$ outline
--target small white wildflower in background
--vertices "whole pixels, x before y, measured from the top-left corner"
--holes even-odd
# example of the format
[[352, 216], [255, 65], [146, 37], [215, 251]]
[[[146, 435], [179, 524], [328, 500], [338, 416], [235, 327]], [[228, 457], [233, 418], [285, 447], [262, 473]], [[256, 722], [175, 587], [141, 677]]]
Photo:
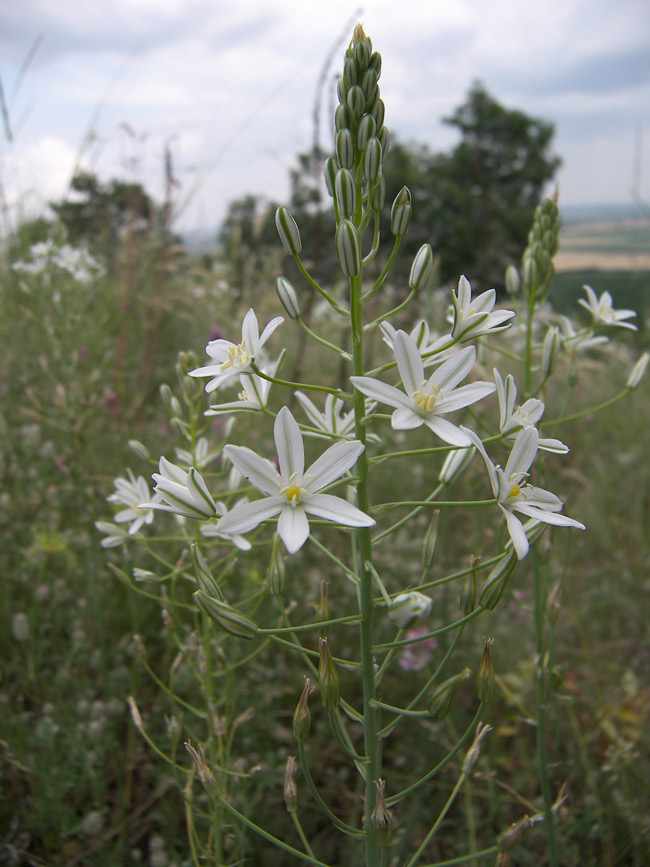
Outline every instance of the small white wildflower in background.
[[570, 319], [565, 316], [560, 316], [560, 339], [562, 347], [569, 352], [574, 352], [585, 351], [595, 346], [604, 344], [609, 342], [609, 338], [603, 335], [594, 336], [591, 329], [584, 329], [579, 332], [576, 331]]
[[458, 352], [442, 364], [428, 380], [425, 376], [423, 362], [415, 341], [405, 331], [398, 331], [395, 336], [394, 348], [397, 365], [406, 393], [395, 387], [369, 377], [354, 376], [350, 378], [354, 386], [364, 394], [380, 402], [397, 408], [392, 416], [392, 427], [397, 430], [413, 429], [425, 424], [444, 441], [459, 447], [472, 445], [470, 439], [455, 425], [440, 416], [472, 404], [494, 392], [496, 387], [492, 383], [478, 382], [457, 388], [458, 384], [469, 374], [475, 362], [476, 352], [475, 347], [468, 347]]
[[115, 524], [108, 522], [96, 521], [95, 526], [98, 531], [105, 534], [106, 538], [102, 539], [101, 546], [106, 548], [117, 547], [125, 543], [130, 539], [129, 534], [126, 528], [120, 527]]
[[[312, 425], [325, 436], [329, 437], [334, 436], [346, 439], [353, 439], [355, 434], [355, 422], [354, 409], [342, 414], [344, 403], [338, 398], [331, 394], [327, 395], [323, 412], [320, 411], [307, 395], [297, 391], [295, 394]], [[378, 436], [369, 433], [368, 440], [378, 441]], [[366, 405], [366, 412], [370, 412], [375, 404]], [[312, 432], [305, 432], [310, 436], [321, 436], [321, 434]]]
[[[214, 416], [237, 411], [259, 411], [266, 408], [272, 383], [268, 380], [256, 374], [242, 374], [240, 378], [241, 390], [236, 401], [210, 406], [205, 413], [206, 416]], [[279, 365], [282, 359], [283, 352], [274, 363], [259, 368], [266, 376], [275, 377]]]
[[518, 433], [504, 470], [493, 464], [478, 436], [472, 430], [464, 429], [479, 450], [488, 471], [493, 492], [498, 504], [506, 519], [507, 526], [517, 557], [521, 560], [528, 554], [529, 544], [527, 536], [521, 521], [514, 513], [518, 512], [537, 521], [562, 526], [586, 529], [585, 525], [564, 515], [557, 514], [563, 508], [563, 504], [557, 496], [545, 490], [528, 484], [525, 480], [538, 451], [539, 435], [535, 427], [526, 427]]
[[273, 428], [278, 457], [280, 472], [268, 461], [246, 447], [229, 445], [224, 448], [224, 453], [243, 476], [267, 496], [260, 500], [236, 506], [218, 522], [217, 528], [220, 533], [234, 534], [245, 533], [267, 520], [278, 517], [278, 533], [290, 554], [298, 551], [308, 538], [310, 530], [307, 514], [345, 526], [362, 527], [374, 525], [374, 520], [341, 498], [319, 492], [346, 473], [356, 462], [365, 446], [356, 441], [339, 441], [326, 450], [305, 472], [303, 439], [298, 425], [288, 407], [283, 407], [278, 414]]
[[242, 373], [251, 373], [251, 363], [255, 360], [263, 346], [280, 324], [284, 321], [283, 317], [277, 317], [271, 320], [260, 335], [258, 322], [254, 312], [251, 308], [244, 318], [242, 325], [242, 340], [238, 345], [224, 339], [218, 339], [209, 342], [206, 348], [206, 353], [217, 363], [201, 367], [190, 372], [189, 376], [198, 377], [212, 377], [205, 387], [205, 391], [209, 393], [231, 381]]
[[634, 365], [628, 377], [626, 384], [627, 388], [633, 390], [637, 388], [644, 376], [650, 360], [650, 355], [648, 352], [644, 352]]
[[613, 298], [609, 292], [604, 292], [598, 297], [592, 288], [585, 284], [583, 287], [587, 296], [587, 300], [579, 299], [578, 303], [591, 313], [596, 324], [624, 327], [633, 330], [637, 330], [637, 326], [631, 323], [624, 321], [637, 316], [636, 312], [630, 309], [625, 309], [615, 310], [613, 306]]
[[200, 473], [194, 467], [190, 467], [187, 471], [171, 463], [165, 458], [161, 456], [159, 464], [159, 473], [153, 474], [153, 478], [156, 482], [155, 491], [164, 502], [145, 502], [140, 505], [139, 509], [155, 509], [172, 513], [180, 516], [200, 519], [213, 517], [217, 514], [216, 505]]
[[209, 451], [209, 443], [207, 437], [200, 437], [196, 443], [194, 457], [190, 451], [179, 448], [175, 448], [176, 457], [180, 464], [184, 465], [188, 468], [193, 466], [201, 470], [219, 456], [220, 450]]
[[452, 296], [452, 310], [448, 320], [453, 324], [452, 331], [452, 337], [458, 341], [463, 342], [500, 331], [511, 326], [508, 320], [515, 316], [514, 311], [502, 310], [492, 312], [496, 299], [496, 291], [491, 289], [481, 294], [472, 301], [472, 292], [469, 280], [464, 275], [460, 278], [457, 290]]
[[388, 616], [391, 621], [401, 629], [407, 629], [414, 626], [423, 618], [428, 616], [432, 610], [433, 601], [431, 598], [417, 591], [412, 591], [400, 594], [393, 599], [388, 609]]
[[[116, 505], [124, 505], [128, 507], [114, 515], [114, 521], [118, 524], [132, 522], [128, 531], [129, 535], [135, 535], [144, 523], [151, 524], [154, 516], [153, 511], [140, 508], [142, 503], [152, 499], [151, 491], [148, 484], [142, 476], [136, 478], [130, 469], [126, 470], [128, 478], [119, 477], [114, 480], [115, 493], [107, 497], [107, 501]], [[161, 501], [160, 496], [154, 495], [153, 502], [157, 503]]]
[[26, 614], [22, 612], [18, 612], [13, 615], [12, 622], [12, 634], [14, 639], [19, 643], [23, 643], [29, 640], [30, 636], [30, 627], [29, 620]]
[[81, 826], [82, 833], [87, 836], [90, 837], [98, 835], [102, 830], [104, 826], [104, 819], [99, 811], [94, 810], [90, 812], [82, 819]]
[[[504, 382], [498, 369], [494, 368], [494, 372], [500, 411], [500, 432], [508, 439], [514, 440], [519, 429], [529, 427], [535, 427], [545, 412], [545, 405], [541, 400], [534, 398], [529, 399], [522, 405], [515, 408], [517, 389], [513, 376], [509, 374]], [[538, 444], [539, 449], [560, 454], [565, 454], [569, 452], [569, 448], [561, 440], [550, 438], [540, 438]]]

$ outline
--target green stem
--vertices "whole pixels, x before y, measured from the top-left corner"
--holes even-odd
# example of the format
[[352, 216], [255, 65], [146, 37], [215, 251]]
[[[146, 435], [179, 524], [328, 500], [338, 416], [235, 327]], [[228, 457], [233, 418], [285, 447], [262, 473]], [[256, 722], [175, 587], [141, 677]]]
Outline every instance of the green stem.
[[406, 867], [414, 867], [427, 846], [437, 831], [454, 801], [459, 791], [467, 778], [467, 774], [463, 772], [460, 776], [449, 797], [437, 819], [414, 855], [408, 862]]

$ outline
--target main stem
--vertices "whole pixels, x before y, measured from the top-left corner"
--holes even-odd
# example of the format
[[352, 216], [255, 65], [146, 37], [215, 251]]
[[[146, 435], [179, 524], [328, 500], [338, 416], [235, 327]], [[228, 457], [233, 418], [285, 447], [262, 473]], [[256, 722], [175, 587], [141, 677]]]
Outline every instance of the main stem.
[[[381, 744], [378, 734], [380, 727], [380, 710], [369, 703], [376, 699], [373, 647], [373, 590], [372, 575], [368, 565], [372, 561], [370, 528], [360, 528], [358, 532], [359, 550], [359, 608], [361, 616], [360, 631], [361, 669], [362, 674], [364, 747], [366, 759], [365, 774], [365, 809], [366, 867], [377, 867], [379, 854], [372, 819], [376, 801], [376, 782], [381, 777]], [[350, 279], [351, 297], [351, 317], [353, 360], [353, 374], [360, 376], [364, 374], [363, 355], [362, 308], [361, 298], [362, 278], [360, 274]], [[368, 459], [365, 448], [355, 466], [359, 481], [357, 487], [357, 504], [362, 511], [367, 513], [370, 505], [368, 487]], [[365, 404], [363, 395], [355, 389], [354, 400], [356, 438], [366, 445]]]

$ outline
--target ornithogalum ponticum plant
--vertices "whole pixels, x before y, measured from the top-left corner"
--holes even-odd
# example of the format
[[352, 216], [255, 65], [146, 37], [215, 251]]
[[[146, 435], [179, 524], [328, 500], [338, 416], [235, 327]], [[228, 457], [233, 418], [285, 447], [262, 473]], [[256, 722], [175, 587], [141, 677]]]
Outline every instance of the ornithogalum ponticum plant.
[[[553, 480], [570, 449], [560, 440], [539, 433], [594, 410], [559, 411], [564, 387], [568, 407], [580, 356], [606, 347], [612, 327], [633, 328], [631, 311], [614, 311], [611, 299], [586, 288], [590, 322], [582, 328], [549, 312], [545, 303], [558, 242], [558, 203], [549, 198], [539, 206], [520, 268], [511, 267], [505, 279], [514, 311], [497, 304], [496, 292], [459, 275], [458, 285], [434, 293], [435, 255], [427, 243], [418, 251], [405, 286], [391, 274], [415, 204], [405, 186], [394, 199], [390, 217], [392, 252], [380, 262], [380, 216], [385, 204], [383, 165], [391, 143], [379, 88], [382, 60], [359, 25], [345, 54], [337, 89], [333, 149], [323, 169], [337, 224], [332, 241], [342, 274], [335, 286], [320, 286], [303, 260], [300, 227], [284, 207], [275, 215], [280, 241], [302, 275], [299, 286], [280, 276], [275, 287], [286, 318], [272, 315], [276, 299], [260, 294], [229, 336], [207, 343], [207, 364], [185, 353], [178, 363], [182, 399], [162, 390], [184, 448], [160, 460], [153, 490], [130, 471], [108, 500], [120, 507], [115, 524], [99, 523], [107, 547], [139, 541], [153, 559], [124, 580], [146, 595], [159, 595], [178, 656], [165, 687], [182, 725], [187, 748], [185, 793], [191, 850], [196, 863], [239, 864], [266, 845], [280, 848], [280, 861], [258, 853], [256, 863], [430, 865], [438, 852], [445, 863], [475, 863], [490, 855], [504, 866], [527, 828], [539, 823], [547, 834], [549, 864], [562, 863], [558, 831], [564, 781], [549, 778], [545, 719], [551, 680], [544, 628], [548, 593], [543, 564], [534, 554], [539, 538], [562, 547], [583, 522], [567, 515]], [[471, 628], [502, 601], [514, 574], [532, 585], [538, 690], [537, 729], [540, 800], [536, 812], [502, 834], [476, 829], [468, 819], [465, 856], [445, 847], [447, 817], [490, 741], [494, 684], [492, 638], [477, 643]], [[281, 378], [282, 354], [292, 352], [291, 328], [303, 328], [314, 343], [303, 367], [314, 374], [301, 383]], [[238, 749], [246, 716], [233, 711], [241, 701], [255, 709], [260, 729]], [[329, 316], [303, 321], [306, 294], [317, 293]], [[648, 359], [642, 357], [621, 392], [602, 404], [609, 405], [638, 385]], [[273, 737], [292, 714], [295, 748]], [[153, 540], [149, 526], [167, 521], [174, 530]], [[283, 785], [288, 820], [272, 814]], [[184, 759], [174, 743], [169, 762], [182, 775]], [[273, 750], [285, 752], [286, 768], [268, 767]], [[147, 725], [132, 701], [134, 721], [147, 740]], [[184, 665], [193, 675], [176, 689], [176, 671]], [[262, 659], [267, 670], [265, 692], [259, 687]], [[264, 354], [271, 346], [278, 355], [274, 363]], [[193, 795], [194, 775], [204, 786]], [[140, 645], [147, 667], [156, 666]]]

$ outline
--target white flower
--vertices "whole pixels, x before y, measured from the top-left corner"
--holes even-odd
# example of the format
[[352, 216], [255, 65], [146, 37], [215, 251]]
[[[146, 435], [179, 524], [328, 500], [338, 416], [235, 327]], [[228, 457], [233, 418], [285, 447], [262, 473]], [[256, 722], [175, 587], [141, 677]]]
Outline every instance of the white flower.
[[96, 529], [105, 534], [106, 538], [102, 539], [101, 546], [106, 548], [119, 546], [125, 543], [129, 540], [129, 533], [125, 528], [109, 522], [96, 521], [95, 524]]
[[423, 362], [415, 341], [403, 331], [398, 331], [395, 337], [394, 348], [397, 365], [406, 393], [395, 387], [368, 377], [351, 377], [352, 384], [365, 395], [396, 408], [392, 416], [392, 427], [396, 430], [412, 429], [425, 424], [444, 441], [456, 446], [465, 447], [471, 445], [469, 438], [455, 425], [441, 415], [466, 407], [494, 392], [495, 385], [485, 382], [474, 383], [459, 388], [455, 387], [470, 373], [476, 358], [475, 347], [468, 347], [455, 354], [441, 365], [427, 381], [425, 377]]
[[[519, 428], [535, 427], [543, 415], [546, 407], [543, 402], [535, 398], [528, 399], [524, 404], [515, 408], [515, 402], [517, 395], [517, 390], [513, 376], [509, 374], [504, 382], [499, 371], [495, 367], [494, 372], [500, 411], [500, 431], [507, 439], [515, 440]], [[559, 440], [552, 438], [540, 438], [537, 448], [559, 454], [565, 454], [569, 452], [569, 447]]]
[[242, 325], [242, 340], [238, 345], [224, 339], [213, 340], [209, 342], [206, 348], [207, 354], [217, 362], [191, 371], [189, 375], [196, 377], [208, 376], [213, 377], [207, 384], [205, 389], [208, 393], [218, 388], [242, 373], [252, 372], [250, 365], [258, 355], [261, 348], [280, 324], [284, 321], [283, 317], [277, 317], [271, 320], [260, 335], [258, 324], [254, 311], [250, 309], [244, 318]]
[[493, 464], [478, 436], [473, 431], [463, 428], [480, 452], [488, 471], [493, 492], [499, 507], [505, 516], [508, 530], [518, 559], [523, 559], [529, 551], [529, 543], [521, 520], [513, 513], [518, 512], [534, 520], [550, 524], [586, 529], [584, 524], [559, 513], [564, 505], [556, 495], [527, 483], [528, 471], [537, 454], [539, 439], [539, 435], [535, 427], [526, 427], [518, 433], [504, 470]]
[[591, 329], [585, 329], [579, 332], [576, 331], [570, 319], [565, 316], [560, 316], [560, 337], [563, 348], [569, 352], [583, 351], [598, 345], [604, 344], [609, 342], [609, 338], [603, 335], [597, 336], [593, 336]]
[[[244, 537], [238, 534], [227, 533], [221, 532], [216, 523], [209, 522], [201, 525], [200, 529], [201, 535], [207, 538], [220, 538], [232, 542], [239, 550], [246, 551], [250, 550], [252, 546]], [[222, 501], [216, 501], [217, 516], [222, 517], [229, 513]], [[248, 503], [248, 498], [242, 498], [234, 507]]]
[[[114, 517], [116, 524], [132, 522], [128, 531], [129, 535], [134, 535], [143, 525], [152, 523], [154, 515], [152, 510], [139, 509], [140, 505], [152, 498], [149, 486], [145, 479], [141, 476], [136, 479], [131, 470], [127, 469], [128, 478], [119, 477], [114, 480], [115, 493], [107, 497], [107, 501], [114, 504], [128, 506], [123, 510], [118, 512]], [[154, 495], [153, 502], [159, 502], [158, 498]]]
[[407, 629], [413, 626], [422, 619], [430, 614], [433, 604], [433, 600], [429, 597], [417, 591], [412, 591], [399, 594], [393, 599], [388, 609], [388, 618], [401, 629]]
[[[333, 436], [345, 439], [353, 439], [355, 434], [355, 420], [354, 409], [344, 414], [342, 412], [344, 405], [343, 401], [331, 394], [326, 396], [324, 412], [320, 412], [308, 396], [297, 390], [296, 396], [313, 426], [323, 433], [306, 432], [306, 435], [316, 437], [325, 436], [329, 437]], [[366, 402], [366, 413], [371, 412], [376, 403]], [[374, 434], [368, 434], [368, 440], [378, 442], [379, 438]]]
[[493, 288], [481, 294], [472, 301], [470, 283], [465, 276], [461, 276], [456, 294], [452, 292], [452, 299], [453, 309], [449, 321], [453, 323], [452, 338], [463, 342], [511, 327], [506, 322], [515, 315], [514, 311], [500, 310], [492, 312], [496, 299], [496, 292]]
[[588, 300], [580, 299], [577, 302], [592, 314], [595, 324], [618, 326], [633, 330], [637, 330], [637, 325], [623, 321], [637, 316], [636, 312], [630, 309], [615, 310], [613, 307], [613, 300], [611, 294], [607, 291], [602, 293], [599, 298], [590, 286], [583, 285]]
[[155, 502], [143, 503], [139, 508], [143, 509], [151, 508], [169, 512], [177, 515], [198, 519], [214, 517], [217, 513], [216, 505], [201, 475], [193, 466], [186, 470], [171, 463], [165, 458], [161, 456], [159, 464], [159, 473], [153, 474], [153, 478], [156, 482], [155, 490], [160, 496], [164, 503]]
[[194, 452], [194, 458], [190, 450], [182, 449], [177, 447], [175, 450], [177, 460], [183, 465], [187, 467], [195, 466], [198, 469], [202, 469], [215, 459], [219, 454], [219, 450], [210, 452], [208, 439], [205, 437], [201, 437], [197, 440]]
[[[206, 416], [220, 415], [228, 412], [245, 411], [260, 411], [266, 407], [272, 382], [256, 374], [242, 374], [240, 377], [241, 391], [238, 395], [238, 400], [212, 406], [205, 412]], [[275, 362], [261, 369], [266, 376], [274, 377], [285, 350], [281, 354]]]
[[[456, 351], [455, 347], [443, 352], [440, 350], [451, 340], [451, 335], [447, 334], [441, 337], [433, 336], [426, 321], [420, 319], [409, 333], [415, 342], [423, 359], [423, 363], [425, 368], [443, 361]], [[383, 335], [384, 342], [393, 350], [395, 337], [397, 330], [389, 322], [383, 322], [379, 325]]]
[[366, 527], [374, 525], [374, 520], [341, 498], [319, 492], [348, 471], [356, 462], [364, 447], [359, 441], [339, 441], [326, 450], [305, 473], [303, 439], [298, 425], [288, 407], [283, 407], [278, 413], [274, 427], [274, 436], [277, 449], [280, 472], [268, 461], [246, 447], [229, 445], [224, 448], [224, 453], [247, 479], [267, 496], [257, 501], [236, 506], [217, 523], [219, 533], [235, 534], [247, 532], [267, 520], [278, 516], [278, 533], [290, 554], [298, 551], [307, 539], [310, 531], [307, 514], [343, 525], [355, 527]]

